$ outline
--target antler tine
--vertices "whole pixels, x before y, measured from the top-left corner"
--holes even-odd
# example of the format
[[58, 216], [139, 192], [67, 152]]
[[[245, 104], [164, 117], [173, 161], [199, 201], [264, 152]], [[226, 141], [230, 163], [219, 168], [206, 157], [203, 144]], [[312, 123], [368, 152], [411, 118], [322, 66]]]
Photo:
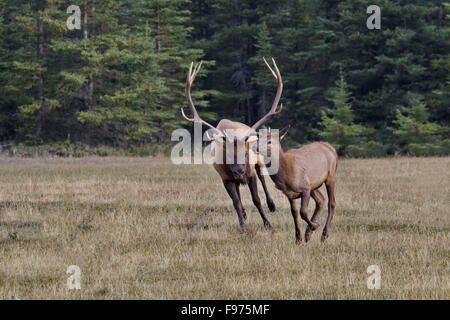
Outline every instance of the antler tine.
[[279, 75], [280, 77], [280, 73], [276, 63], [273, 57], [272, 56], [272, 61], [274, 65], [276, 72], [277, 76], [277, 80]]
[[184, 108], [181, 108], [181, 111], [183, 118], [187, 120], [188, 121], [193, 122], [195, 121], [194, 118], [189, 118], [185, 115], [184, 110]]
[[280, 104], [280, 106], [278, 110], [279, 111], [274, 111], [275, 115], [279, 114], [282, 110], [283, 108], [283, 104]]
[[269, 69], [274, 77], [277, 81], [277, 92], [273, 103], [271, 108], [267, 114], [253, 125], [250, 129], [255, 130], [274, 116], [278, 114], [282, 111], [282, 104], [281, 104], [279, 109], [277, 112], [278, 103], [281, 97], [281, 95], [283, 87], [282, 78], [279, 70], [274, 59], [272, 57], [272, 61], [274, 66], [275, 71], [273, 70], [267, 62], [265, 58], [263, 56], [263, 59], [266, 65]]
[[210, 128], [218, 131], [221, 133], [220, 131], [210, 124], [202, 119], [198, 114], [191, 97], [191, 87], [202, 65], [202, 60], [200, 63], [194, 66], [194, 62], [191, 62], [186, 82], [185, 92], [188, 103], [188, 107], [193, 115], [192, 119], [187, 117], [184, 112], [184, 108], [181, 108], [181, 112], [184, 119], [190, 122], [199, 122]]
[[199, 61], [201, 62], [195, 66], [194, 69], [193, 73], [191, 75], [191, 82], [192, 84], [195, 79], [202, 65], [203, 61]]
[[[266, 60], [264, 56], [263, 59], [266, 65], [269, 69], [276, 80], [278, 78], [276, 74], [270, 66]], [[275, 62], [274, 65], [276, 66]], [[272, 59], [274, 62], [273, 58]]]
[[188, 73], [187, 78], [187, 82], [186, 80], [187, 84], [189, 84], [190, 86], [191, 82], [191, 76], [193, 64], [193, 62], [191, 62]]

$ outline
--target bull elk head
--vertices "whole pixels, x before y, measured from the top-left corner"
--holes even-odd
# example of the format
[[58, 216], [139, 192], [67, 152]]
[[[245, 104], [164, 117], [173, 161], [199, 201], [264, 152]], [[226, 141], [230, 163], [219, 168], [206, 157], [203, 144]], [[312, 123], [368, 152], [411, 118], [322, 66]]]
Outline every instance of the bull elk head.
[[[192, 99], [191, 94], [191, 87], [202, 65], [203, 60], [194, 67], [193, 62], [191, 63], [187, 78], [185, 90], [189, 108], [193, 115], [192, 119], [186, 116], [182, 107], [181, 112], [184, 119], [191, 122], [197, 122], [202, 124], [209, 128], [213, 129], [217, 132], [219, 136], [229, 139], [231, 138], [226, 134], [226, 130], [232, 129], [234, 128], [222, 129], [222, 130], [208, 123], [199, 116]], [[277, 111], [277, 107], [282, 94], [283, 86], [281, 75], [274, 59], [272, 59], [274, 65], [275, 71], [269, 65], [264, 57], [262, 58], [276, 80], [278, 86], [276, 95], [271, 108], [268, 113], [254, 124], [251, 127], [243, 138], [247, 138], [255, 132], [262, 125], [273, 117], [281, 112], [283, 107], [282, 103]], [[216, 137], [210, 139], [213, 141]]]

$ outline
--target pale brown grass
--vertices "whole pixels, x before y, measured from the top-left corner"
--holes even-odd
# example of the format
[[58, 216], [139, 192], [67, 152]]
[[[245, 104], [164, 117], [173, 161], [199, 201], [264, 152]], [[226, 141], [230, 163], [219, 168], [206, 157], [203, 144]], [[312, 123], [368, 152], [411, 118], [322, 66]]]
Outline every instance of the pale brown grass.
[[[241, 234], [232, 204], [213, 168], [206, 165], [175, 166], [166, 158], [0, 159], [0, 298], [9, 299], [13, 295], [26, 299], [235, 299], [450, 299], [449, 281], [450, 157], [355, 160], [339, 160], [337, 181], [337, 207], [329, 238], [325, 244], [320, 243], [321, 228], [314, 233], [310, 242], [299, 246], [295, 245], [293, 224], [288, 200], [267, 181], [278, 209], [275, 213], [268, 213], [268, 218], [278, 231], [274, 237], [264, 230], [258, 213], [252, 204], [247, 188], [242, 194], [249, 218], [249, 231]], [[380, 290], [369, 290], [366, 285], [367, 267], [373, 264], [380, 265], [382, 278]], [[68, 290], [66, 268], [72, 264], [80, 266], [82, 273], [81, 290]], [[318, 222], [323, 226], [327, 213], [325, 209]]]

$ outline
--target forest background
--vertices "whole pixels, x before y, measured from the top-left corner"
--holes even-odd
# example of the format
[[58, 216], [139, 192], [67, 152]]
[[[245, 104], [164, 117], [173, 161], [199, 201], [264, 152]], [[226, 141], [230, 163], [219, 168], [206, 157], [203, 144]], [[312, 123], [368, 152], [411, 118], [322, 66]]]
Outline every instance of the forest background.
[[[215, 125], [222, 117], [253, 125], [266, 111], [274, 96], [276, 86], [262, 59], [274, 57], [283, 76], [283, 112], [269, 123], [271, 128], [281, 128], [288, 124], [293, 125], [286, 140], [288, 146], [295, 147], [317, 140], [325, 140], [334, 145], [342, 157], [381, 157], [395, 155], [448, 155], [450, 151], [450, 27], [450, 3], [443, 1], [404, 0], [342, 0], [145, 0], [64, 1], [60, 0], [0, 0], [0, 152], [12, 155], [33, 155], [54, 154], [64, 156], [126, 154], [145, 155], [166, 152], [172, 147], [171, 134], [174, 129], [182, 127], [192, 130], [192, 125], [181, 118], [180, 108], [187, 106], [183, 90], [190, 62], [204, 60], [204, 66], [193, 88], [194, 99], [202, 117]], [[367, 7], [373, 3], [381, 8], [381, 29], [368, 29], [366, 22], [368, 18]], [[81, 29], [69, 30], [66, 23], [71, 14], [66, 11], [71, 4], [81, 7]]]

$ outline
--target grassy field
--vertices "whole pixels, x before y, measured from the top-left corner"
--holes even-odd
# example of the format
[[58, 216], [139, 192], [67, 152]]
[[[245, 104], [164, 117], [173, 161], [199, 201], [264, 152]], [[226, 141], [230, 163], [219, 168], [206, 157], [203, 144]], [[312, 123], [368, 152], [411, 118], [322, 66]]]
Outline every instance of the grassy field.
[[[310, 243], [295, 246], [293, 225], [288, 200], [267, 181], [278, 210], [271, 214], [263, 203], [269, 219], [278, 232], [273, 237], [264, 228], [246, 187], [241, 193], [248, 216], [249, 229], [241, 233], [232, 204], [216, 172], [208, 165], [173, 166], [168, 158], [92, 158], [70, 159], [24, 159], [2, 158], [0, 162], [0, 299], [10, 299], [13, 294], [23, 299], [345, 299], [449, 299], [450, 158], [416, 158], [343, 160], [339, 162], [336, 188], [337, 206], [327, 243], [320, 243], [321, 228], [313, 234]], [[368, 265], [378, 265], [381, 270], [381, 290], [368, 290], [366, 283]], [[81, 269], [81, 290], [67, 290], [68, 265], [78, 265]], [[323, 226], [327, 214], [325, 209], [318, 222]], [[307, 224], [302, 221], [302, 233]], [[310, 215], [314, 205], [311, 200]]]

